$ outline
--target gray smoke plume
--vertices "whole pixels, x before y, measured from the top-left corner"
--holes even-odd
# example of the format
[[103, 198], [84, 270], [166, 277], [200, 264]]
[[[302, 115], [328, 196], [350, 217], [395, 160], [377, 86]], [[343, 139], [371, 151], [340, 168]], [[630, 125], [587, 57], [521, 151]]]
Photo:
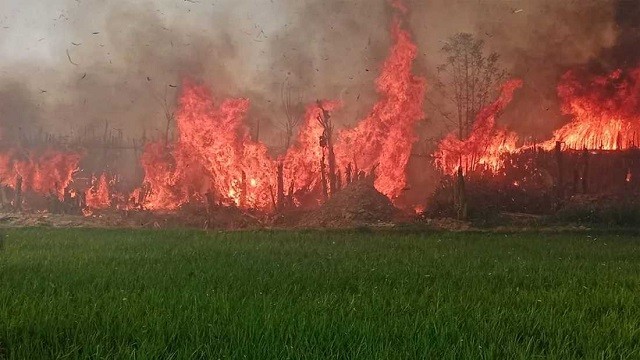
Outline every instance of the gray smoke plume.
[[[614, 0], [572, 1], [541, 0], [529, 1], [501, 1], [433, 0], [429, 1], [413, 1], [412, 23], [423, 53], [424, 71], [435, 79], [435, 67], [444, 62], [439, 52], [445, 41], [452, 35], [458, 32], [472, 33], [485, 41], [487, 51], [494, 51], [500, 55], [502, 64], [511, 77], [524, 79], [524, 86], [516, 94], [514, 100], [500, 120], [524, 136], [540, 138], [548, 137], [552, 131], [565, 121], [560, 113], [556, 89], [560, 76], [571, 68], [588, 62], [615, 43]], [[429, 112], [434, 118], [438, 118], [438, 113], [432, 106]], [[437, 98], [438, 94], [431, 92], [428, 96]], [[447, 103], [438, 102], [442, 107]]]
[[640, 33], [640, 2], [636, 1], [622, 0], [617, 0], [615, 8], [615, 20], [618, 34], [616, 42], [613, 47], [604, 50], [601, 56], [593, 61], [606, 71], [617, 68], [625, 68], [634, 67], [640, 65]]
[[[217, 98], [228, 96], [251, 98], [252, 104], [248, 121], [255, 135], [260, 121], [260, 138], [276, 147], [281, 145], [282, 89], [290, 89], [295, 101], [308, 103], [320, 98], [338, 99], [344, 101], [344, 109], [335, 115], [336, 121], [349, 125], [364, 116], [376, 99], [374, 82], [390, 44], [389, 28], [392, 11], [385, 0], [173, 0], [150, 1], [51, 0], [46, 2], [13, 0], [0, 5], [0, 12], [7, 15], [0, 20], [0, 118], [5, 128], [39, 128], [62, 133], [79, 133], [88, 128], [102, 129], [105, 125], [122, 130], [129, 136], [159, 136], [164, 128], [164, 102], [174, 108], [180, 84], [186, 78], [207, 84]], [[439, 50], [448, 37], [461, 31], [474, 33], [486, 40], [488, 48], [501, 54], [505, 66], [512, 75], [525, 79], [525, 85], [503, 118], [521, 133], [546, 134], [562, 122], [555, 97], [555, 86], [560, 75], [573, 66], [591, 61], [616, 42], [616, 4], [613, 0], [579, 1], [542, 0], [513, 2], [453, 0], [406, 1], [411, 9], [407, 25], [414, 33], [421, 54], [415, 70], [433, 82], [436, 66], [443, 62]], [[429, 121], [424, 130], [424, 136], [436, 136], [445, 130], [434, 108], [427, 107]]]

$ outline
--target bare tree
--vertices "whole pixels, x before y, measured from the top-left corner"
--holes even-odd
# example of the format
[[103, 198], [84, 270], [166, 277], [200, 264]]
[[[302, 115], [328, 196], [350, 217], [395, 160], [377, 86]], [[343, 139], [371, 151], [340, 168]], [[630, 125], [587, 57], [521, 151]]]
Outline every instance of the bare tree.
[[161, 97], [151, 90], [152, 97], [158, 102], [162, 109], [165, 119], [165, 127], [163, 137], [164, 135], [165, 146], [168, 146], [172, 138], [172, 127], [175, 121], [175, 114], [174, 105], [171, 104], [168, 98], [168, 94], [169, 86], [166, 86], [164, 90], [164, 95]]
[[438, 67], [438, 72], [440, 79], [438, 84], [447, 98], [453, 102], [457, 116], [457, 125], [460, 140], [469, 137], [477, 113], [493, 99], [506, 74], [499, 64], [499, 56], [495, 51], [485, 56], [484, 41], [468, 33], [457, 33], [447, 40], [441, 50], [446, 57], [446, 62]]
[[296, 128], [300, 125], [301, 119], [298, 113], [298, 109], [301, 103], [301, 96], [299, 93], [297, 98], [294, 100], [292, 96], [292, 89], [286, 80], [281, 87], [281, 101], [285, 117], [282, 123], [285, 131], [285, 142], [284, 140], [285, 151], [290, 147]]
[[[301, 103], [301, 95], [298, 94], [298, 97], [294, 100], [292, 94], [293, 92], [291, 87], [285, 79], [281, 86], [281, 101], [284, 114], [284, 119], [281, 123], [285, 131], [284, 146], [284, 150], [286, 153], [290, 146], [296, 130], [301, 121], [298, 110]], [[277, 165], [277, 182], [276, 209], [279, 211], [283, 210], [286, 206], [287, 200], [285, 195], [284, 182], [284, 165], [283, 160], [281, 157]], [[291, 191], [288, 196], [292, 196]]]
[[[321, 110], [321, 114], [318, 115], [317, 120], [323, 129], [323, 133], [320, 139], [320, 146], [327, 151], [328, 178], [329, 182], [328, 192], [330, 196], [333, 196], [337, 190], [337, 185], [336, 163], [333, 142], [333, 135], [334, 127], [331, 119], [331, 115], [329, 111], [324, 109], [321, 102], [317, 100], [317, 107]], [[322, 168], [322, 174], [324, 178], [325, 169], [324, 168], [325, 156], [323, 151]], [[325, 181], [323, 177], [323, 186]]]

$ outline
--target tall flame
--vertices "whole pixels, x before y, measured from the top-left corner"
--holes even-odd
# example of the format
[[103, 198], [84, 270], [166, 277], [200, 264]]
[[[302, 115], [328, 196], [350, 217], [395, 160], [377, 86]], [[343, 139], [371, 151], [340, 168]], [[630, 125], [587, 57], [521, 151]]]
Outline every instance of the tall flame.
[[517, 79], [509, 81], [503, 85], [499, 98], [494, 102], [480, 111], [476, 118], [470, 137], [460, 140], [454, 131], [441, 141], [434, 155], [436, 166], [445, 173], [452, 174], [460, 167], [465, 171], [474, 171], [477, 167], [482, 166], [493, 171], [499, 170], [503, 164], [501, 158], [504, 153], [517, 151], [517, 145], [518, 139], [517, 135], [496, 125], [496, 118], [512, 100], [514, 92], [522, 86], [522, 81]]
[[[558, 95], [562, 102], [562, 111], [571, 118], [571, 122], [555, 131], [552, 138], [538, 145], [545, 150], [553, 150], [559, 142], [568, 148], [594, 150], [621, 150], [637, 147], [640, 143], [640, 75], [640, 66], [629, 70], [616, 70], [606, 75], [590, 76], [578, 71], [569, 71], [563, 77], [558, 87]], [[461, 165], [465, 171], [473, 171], [480, 164], [495, 172], [501, 169], [503, 165], [502, 158], [504, 154], [517, 152], [532, 146], [529, 145], [517, 146], [518, 136], [495, 126], [495, 117], [511, 101], [514, 90], [521, 86], [521, 81], [510, 81], [504, 85], [499, 99], [493, 104], [482, 111], [477, 117], [472, 134], [465, 140], [460, 140], [453, 133], [443, 139], [434, 155], [436, 166], [446, 173], [452, 173]]]
[[29, 150], [19, 151], [15, 149], [12, 149], [0, 152], [0, 182], [5, 186], [15, 189], [18, 185], [19, 179], [21, 179], [21, 188], [25, 191], [32, 191], [41, 195], [48, 195], [52, 194], [56, 196], [61, 200], [64, 196], [64, 191], [72, 181], [73, 174], [77, 169], [81, 157], [79, 153], [62, 152], [51, 149], [47, 149], [43, 151]]
[[242, 123], [250, 103], [245, 99], [229, 99], [222, 102], [219, 107], [215, 106], [208, 90], [202, 86], [186, 85], [181, 100], [181, 108], [177, 120], [179, 135], [178, 144], [183, 151], [200, 164], [210, 178], [212, 187], [216, 195], [226, 202], [230, 202], [242, 208], [267, 209], [272, 203], [270, 195], [275, 166], [275, 162], [267, 155], [267, 146], [251, 139], [247, 127]]
[[425, 91], [425, 79], [413, 75], [412, 68], [417, 52], [417, 48], [408, 32], [402, 28], [401, 17], [395, 16], [392, 26], [394, 44], [377, 80], [376, 85], [380, 98], [369, 115], [354, 128], [340, 132], [340, 141], [337, 147], [338, 162], [343, 166], [351, 162], [361, 170], [367, 171], [376, 170], [375, 188], [392, 199], [401, 195], [402, 189], [406, 187], [406, 169], [413, 145], [417, 138], [415, 131], [416, 124], [424, 117], [423, 106]]
[[572, 121], [555, 132], [552, 140], [544, 146], [551, 149], [557, 141], [565, 143], [567, 147], [577, 149], [590, 149], [617, 150], [639, 145], [640, 133], [640, 66], [626, 71], [617, 70], [607, 75], [601, 76], [594, 76], [590, 81], [580, 81], [587, 76], [577, 71], [569, 71], [563, 77], [558, 89], [559, 96], [563, 102], [562, 109], [564, 113], [571, 117]]
[[212, 197], [220, 203], [238, 206], [242, 208], [267, 209], [271, 204], [272, 179], [276, 163], [268, 157], [266, 145], [251, 140], [243, 120], [249, 105], [248, 99], [226, 99], [216, 106], [209, 91], [204, 86], [185, 83], [180, 101], [180, 109], [177, 116], [178, 140], [169, 147], [157, 142], [147, 145], [141, 161], [145, 170], [145, 182], [149, 187], [144, 203], [145, 208], [156, 210], [173, 210], [190, 201], [206, 199]]
[[[315, 103], [307, 107], [302, 125], [295, 141], [292, 146], [288, 149], [283, 159], [284, 171], [284, 181], [287, 192], [291, 191], [295, 201], [301, 201], [295, 194], [312, 194], [318, 190], [320, 186], [321, 177], [319, 164], [322, 158], [323, 149], [319, 145], [319, 140], [322, 135], [324, 130], [318, 119], [321, 114], [323, 109], [330, 112], [338, 109], [339, 105], [338, 101], [322, 101], [319, 103]], [[316, 200], [320, 200], [318, 196]]]
[[[249, 105], [247, 99], [227, 99], [216, 105], [206, 87], [184, 83], [177, 120], [178, 139], [174, 144], [150, 143], [146, 148], [142, 158], [146, 188], [137, 189], [136, 194], [145, 193], [143, 204], [149, 210], [172, 210], [190, 201], [213, 197], [220, 203], [253, 209], [268, 210], [275, 204], [277, 163], [282, 162], [284, 183], [296, 202], [300, 202], [299, 194], [317, 196], [321, 181], [320, 163], [324, 152], [318, 141], [324, 130], [317, 117], [324, 111], [335, 111], [339, 105], [336, 101], [323, 101], [308, 107], [303, 124], [291, 148], [277, 161], [269, 156], [265, 144], [252, 140], [243, 121]], [[415, 125], [423, 116], [424, 79], [414, 76], [411, 69], [418, 51], [408, 32], [402, 28], [401, 18], [398, 14], [394, 19], [392, 29], [394, 43], [376, 83], [380, 98], [369, 115], [354, 128], [340, 132], [335, 143], [336, 160], [340, 169], [352, 164], [361, 170], [370, 171], [376, 168], [375, 188], [392, 198], [399, 196], [406, 185], [406, 169], [413, 144], [416, 140]], [[395, 0], [392, 5], [402, 14], [407, 9], [400, 0]]]

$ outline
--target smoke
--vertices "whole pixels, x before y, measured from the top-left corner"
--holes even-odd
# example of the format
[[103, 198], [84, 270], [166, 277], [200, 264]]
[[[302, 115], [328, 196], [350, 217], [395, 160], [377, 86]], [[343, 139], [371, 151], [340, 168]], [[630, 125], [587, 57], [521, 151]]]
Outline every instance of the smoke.
[[6, 79], [0, 86], [0, 140], [6, 141], [12, 139], [20, 139], [24, 133], [23, 130], [29, 128], [35, 129], [40, 120], [39, 104], [34, 97], [35, 95], [32, 91], [19, 81]]
[[615, 19], [618, 33], [617, 40], [614, 46], [602, 52], [604, 53], [595, 61], [606, 71], [618, 68], [626, 68], [638, 66], [640, 61], [640, 30], [640, 2], [623, 0], [617, 0], [615, 8]]
[[[413, 10], [412, 23], [423, 53], [424, 69], [432, 79], [436, 77], [436, 67], [445, 62], [439, 51], [450, 36], [459, 32], [471, 33], [484, 40], [487, 52], [495, 51], [500, 56], [502, 65], [512, 78], [524, 79], [524, 86], [516, 94], [513, 102], [506, 110], [500, 121], [506, 123], [520, 134], [544, 138], [565, 121], [560, 114], [556, 88], [561, 75], [570, 68], [589, 62], [605, 48], [610, 47], [615, 41], [614, 1], [610, 0], [577, 1], [538, 0], [525, 2], [446, 0], [416, 1], [411, 4]], [[437, 100], [438, 106], [451, 111], [450, 102], [438, 99], [438, 94], [431, 92], [427, 96]], [[433, 118], [441, 119], [436, 108], [431, 105], [430, 113]]]
[[[390, 20], [391, 8], [385, 1], [303, 0], [279, 1], [284, 10], [282, 15], [287, 21], [266, 40], [267, 44], [264, 54], [267, 70], [257, 75], [253, 81], [257, 93], [265, 94], [269, 108], [262, 108], [261, 113], [270, 114], [275, 126], [275, 132], [282, 131], [276, 126], [283, 121], [282, 102], [282, 91], [290, 91], [293, 99], [304, 105], [320, 99], [340, 100], [344, 107], [333, 116], [337, 124], [352, 125], [364, 116], [376, 99], [374, 83], [390, 45]], [[298, 106], [298, 115], [302, 116], [303, 106]]]
[[[188, 23], [183, 24], [174, 19], [163, 17], [161, 12], [149, 3], [133, 4], [124, 2], [105, 9], [104, 23], [97, 26], [80, 23], [75, 26], [68, 42], [59, 46], [70, 54], [63, 62], [55, 65], [65, 70], [51, 81], [61, 93], [55, 93], [59, 102], [52, 106], [51, 113], [81, 131], [85, 128], [101, 128], [106, 121], [110, 127], [122, 129], [133, 136], [139, 136], [144, 131], [150, 136], [156, 136], [164, 127], [164, 106], [173, 107], [179, 86], [185, 77], [210, 80], [218, 88], [233, 92], [235, 83], [231, 74], [235, 66], [242, 68], [238, 53], [228, 33], [220, 32], [199, 31]], [[70, 17], [82, 17], [94, 3], [84, 3]], [[224, 19], [217, 19], [217, 24], [225, 29]]]
[[[164, 128], [164, 104], [175, 105], [179, 85], [186, 78], [207, 83], [218, 97], [230, 96], [249, 97], [252, 101], [250, 124], [254, 129], [261, 120], [262, 133], [276, 141], [283, 115], [281, 92], [287, 88], [295, 102], [311, 102], [321, 98], [336, 98], [350, 104], [337, 121], [352, 123], [373, 100], [373, 82], [388, 45], [388, 7], [384, 1], [374, 3], [366, 1], [268, 1], [258, 4], [252, 0], [233, 1], [135, 2], [123, 0], [108, 2], [96, 0], [57, 0], [45, 5], [27, 2], [26, 6], [29, 13], [38, 14], [37, 8], [52, 15], [34, 15], [33, 23], [42, 22], [50, 26], [38, 32], [39, 40], [29, 39], [31, 45], [42, 50], [35, 53], [46, 55], [2, 63], [3, 77], [4, 88], [15, 82], [21, 85], [14, 89], [37, 100], [14, 103], [12, 111], [29, 115], [39, 110], [38, 125], [55, 132], [82, 132], [89, 128], [103, 128], [104, 123], [137, 137], [144, 131], [150, 136], [157, 136]], [[35, 31], [27, 27], [23, 32]]]
[[[324, 98], [341, 100], [345, 107], [334, 115], [336, 122], [348, 125], [363, 117], [376, 99], [374, 82], [389, 45], [390, 7], [385, 0], [289, 0], [147, 1], [53, 0], [45, 3], [33, 0], [21, 2], [26, 7], [23, 25], [10, 23], [5, 32], [33, 32], [20, 48], [18, 37], [0, 38], [5, 53], [25, 54], [2, 62], [0, 76], [2, 122], [66, 133], [107, 126], [123, 130], [128, 136], [160, 136], [165, 127], [164, 104], [174, 107], [180, 83], [186, 78], [206, 83], [217, 97], [232, 96], [249, 98], [252, 102], [248, 120], [255, 137], [260, 121], [260, 139], [280, 146], [283, 120], [282, 91], [289, 89], [295, 102], [307, 103]], [[488, 49], [501, 55], [503, 64], [512, 76], [522, 78], [525, 84], [502, 119], [519, 132], [544, 137], [564, 121], [559, 112], [556, 93], [558, 78], [569, 68], [592, 61], [610, 48], [613, 58], [624, 59], [633, 52], [638, 55], [636, 24], [631, 17], [638, 15], [638, 6], [623, 0], [566, 1], [546, 0], [512, 2], [453, 0], [407, 1], [411, 10], [409, 23], [421, 52], [416, 70], [434, 83], [437, 65], [443, 63], [439, 50], [448, 37], [458, 32], [471, 32], [485, 39]], [[436, 136], [444, 132], [445, 126], [436, 109], [429, 105], [427, 111], [431, 120], [424, 130], [424, 136]], [[427, 97], [438, 98], [433, 87]]]

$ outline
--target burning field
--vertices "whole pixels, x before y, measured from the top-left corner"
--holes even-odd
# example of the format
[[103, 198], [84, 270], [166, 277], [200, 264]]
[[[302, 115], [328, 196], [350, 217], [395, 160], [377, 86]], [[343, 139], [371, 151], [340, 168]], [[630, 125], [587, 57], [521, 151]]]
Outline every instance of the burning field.
[[[125, 216], [137, 216], [130, 213], [175, 214], [199, 213], [204, 225], [214, 213], [235, 211], [239, 216], [248, 215], [264, 221], [272, 214], [316, 208], [351, 184], [369, 177], [372, 197], [382, 194], [399, 206], [403, 206], [402, 192], [407, 185], [406, 169], [416, 137], [415, 126], [423, 117], [423, 103], [426, 81], [412, 72], [417, 49], [406, 27], [404, 16], [406, 9], [399, 1], [391, 5], [396, 11], [390, 27], [392, 44], [375, 85], [379, 98], [367, 115], [353, 127], [341, 129], [336, 126], [332, 118], [342, 105], [338, 100], [319, 100], [309, 105], [290, 145], [283, 154], [274, 155], [266, 144], [252, 138], [246, 122], [250, 101], [244, 98], [215, 98], [208, 87], [193, 80], [185, 80], [181, 86], [175, 118], [175, 137], [143, 142], [139, 160], [143, 174], [141, 184], [134, 188], [124, 189], [120, 174], [104, 169], [89, 175], [82, 183], [78, 175], [83, 172], [83, 156], [92, 149], [61, 151], [48, 148], [38, 152], [22, 149], [7, 149], [2, 158], [3, 200], [5, 205], [19, 211], [66, 213], [82, 213], [89, 217], [106, 212], [120, 212]], [[390, 202], [387, 211], [395, 211]]]
[[[168, 84], [163, 98], [156, 94], [166, 120], [160, 131], [134, 139], [106, 121], [103, 130], [94, 125], [72, 136], [20, 128], [18, 137], [13, 123], [3, 132], [0, 153], [0, 201], [5, 212], [45, 217], [52, 215], [84, 216], [87, 223], [117, 226], [148, 226], [183, 225], [210, 228], [328, 226], [348, 227], [416, 221], [416, 215], [457, 217], [462, 221], [480, 214], [477, 210], [488, 206], [498, 212], [550, 215], [576, 204], [578, 200], [636, 195], [640, 173], [640, 65], [627, 61], [616, 67], [611, 60], [629, 42], [627, 30], [636, 25], [621, 22], [617, 41], [600, 51], [600, 61], [564, 67], [555, 84], [558, 113], [561, 122], [552, 132], [522, 135], [501, 117], [515, 117], [520, 92], [529, 92], [528, 77], [501, 71], [498, 54], [484, 55], [485, 42], [463, 32], [444, 42], [445, 63], [437, 73], [451, 72], [451, 93], [442, 90], [442, 81], [424, 66], [421, 56], [430, 47], [419, 43], [412, 27], [412, 7], [402, 1], [389, 1], [384, 6], [388, 47], [377, 62], [377, 78], [366, 86], [367, 101], [345, 95], [345, 89], [331, 97], [304, 102], [293, 99], [287, 82], [281, 83], [281, 100], [285, 113], [283, 146], [261, 132], [273, 135], [273, 122], [257, 113], [265, 107], [252, 96], [230, 96], [197, 71], [182, 71], [180, 84]], [[442, 137], [428, 138], [429, 129], [438, 127], [433, 107], [454, 125], [441, 128]], [[457, 118], [438, 106], [449, 94], [455, 101]], [[68, 63], [80, 66], [67, 49]], [[357, 107], [355, 121], [344, 121]], [[525, 10], [515, 9], [511, 15], [518, 16]], [[175, 99], [166, 93], [167, 88], [175, 92]], [[257, 39], [268, 37], [262, 30]], [[85, 71], [78, 83], [88, 77]]]
[[628, 0], [571, 1], [331, 0], [0, 0], [0, 201], [0, 359], [419, 359], [640, 358], [640, 247], [640, 2]]

